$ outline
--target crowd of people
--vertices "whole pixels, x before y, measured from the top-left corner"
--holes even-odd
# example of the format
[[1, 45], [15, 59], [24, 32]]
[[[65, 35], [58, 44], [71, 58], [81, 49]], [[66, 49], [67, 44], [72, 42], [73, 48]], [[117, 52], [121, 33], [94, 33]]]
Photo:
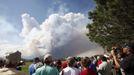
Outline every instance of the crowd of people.
[[[42, 60], [39, 58], [38, 57], [34, 58], [33, 63], [29, 65], [29, 75], [134, 75], [134, 43], [129, 43], [131, 44], [127, 44], [121, 47], [115, 46], [111, 48], [110, 52], [108, 52], [102, 55], [96, 55], [89, 57], [68, 57], [64, 59], [53, 59], [53, 56], [50, 54], [46, 54]], [[13, 61], [6, 61], [1, 58], [0, 59], [0, 75], [27, 75], [27, 74], [21, 71], [21, 65], [25, 64], [23, 63], [25, 62], [21, 62], [17, 63]]]
[[112, 47], [112, 48], [110, 52], [102, 55], [97, 55], [90, 57], [69, 57], [63, 60], [53, 60], [53, 58], [51, 54], [47, 54], [44, 56], [44, 60], [42, 63], [38, 57], [34, 59], [33, 63], [29, 66], [29, 75], [134, 75], [134, 43], [130, 43], [132, 44], [127, 44], [124, 46], [120, 48], [116, 47]]

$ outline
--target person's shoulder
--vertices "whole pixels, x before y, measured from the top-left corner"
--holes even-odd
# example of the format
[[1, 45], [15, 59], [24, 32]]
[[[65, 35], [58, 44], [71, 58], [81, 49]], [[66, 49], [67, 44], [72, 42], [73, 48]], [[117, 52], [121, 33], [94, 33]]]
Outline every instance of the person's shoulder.
[[106, 62], [103, 62], [99, 65], [101, 66], [105, 66], [109, 63]]
[[52, 71], [57, 70], [56, 67], [48, 66], [50, 65], [46, 65], [42, 67], [39, 69], [46, 70]]
[[73, 69], [76, 71], [80, 71], [78, 69], [74, 67]]
[[132, 55], [129, 55], [122, 60], [123, 65], [124, 64], [129, 63], [128, 61], [134, 60], [134, 54], [130, 54]]
[[80, 75], [86, 75], [85, 72], [86, 71], [82, 71], [81, 70]]
[[43, 66], [39, 68], [35, 71], [38, 72], [46, 69], [45, 68], [45, 67]]
[[49, 65], [46, 65], [45, 68], [51, 70], [55, 68]]
[[31, 67], [34, 65], [36, 64], [34, 64], [33, 63], [28, 66]]
[[134, 54], [130, 54], [127, 58], [131, 60], [132, 59], [134, 59]]
[[36, 70], [34, 75], [40, 75], [40, 74], [44, 69], [45, 71], [44, 66], [43, 66], [37, 69]]
[[62, 70], [67, 70], [71, 69], [71, 67], [67, 67]]
[[59, 73], [58, 69], [55, 67], [54, 68], [53, 66], [52, 71]]
[[54, 71], [58, 71], [56, 67], [49, 66], [49, 68], [48, 66], [49, 70]]
[[88, 70], [82, 70], [80, 73], [80, 75], [88, 75]]
[[70, 70], [72, 68], [69, 67], [67, 67], [62, 70], [65, 72], [66, 72]]

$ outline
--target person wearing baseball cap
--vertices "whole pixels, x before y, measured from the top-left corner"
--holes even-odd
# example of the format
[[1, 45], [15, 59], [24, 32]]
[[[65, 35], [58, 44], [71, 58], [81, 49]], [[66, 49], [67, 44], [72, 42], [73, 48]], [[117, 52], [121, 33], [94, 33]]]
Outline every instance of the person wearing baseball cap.
[[56, 68], [52, 66], [51, 67], [51, 63], [54, 61], [52, 61], [53, 59], [51, 54], [46, 54], [44, 57], [44, 66], [41, 67], [36, 70], [35, 75], [59, 75], [59, 73], [57, 69], [58, 68]]
[[123, 53], [127, 55], [126, 56], [121, 63], [121, 68], [122, 68], [124, 73], [126, 74], [124, 75], [134, 75], [134, 70], [133, 72], [134, 68], [134, 42], [127, 44], [123, 47]]

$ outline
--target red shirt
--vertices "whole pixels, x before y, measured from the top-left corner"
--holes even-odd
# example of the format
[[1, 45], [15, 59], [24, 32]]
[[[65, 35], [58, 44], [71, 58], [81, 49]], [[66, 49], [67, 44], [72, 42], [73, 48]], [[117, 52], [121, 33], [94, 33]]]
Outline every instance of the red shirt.
[[97, 67], [98, 66], [102, 63], [101, 59], [99, 59], [97, 63]]
[[88, 68], [87, 68], [83, 70], [82, 70], [80, 74], [81, 75], [96, 75], [96, 73], [92, 70]]
[[62, 65], [62, 69], [66, 68], [67, 66], [67, 61], [64, 61]]

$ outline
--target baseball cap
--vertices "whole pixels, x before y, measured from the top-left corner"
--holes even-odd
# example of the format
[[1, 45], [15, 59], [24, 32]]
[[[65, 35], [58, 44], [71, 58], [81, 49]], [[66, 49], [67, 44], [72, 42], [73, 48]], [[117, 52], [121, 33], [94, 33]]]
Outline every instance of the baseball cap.
[[46, 54], [44, 57], [44, 61], [48, 58], [53, 56], [50, 54]]

